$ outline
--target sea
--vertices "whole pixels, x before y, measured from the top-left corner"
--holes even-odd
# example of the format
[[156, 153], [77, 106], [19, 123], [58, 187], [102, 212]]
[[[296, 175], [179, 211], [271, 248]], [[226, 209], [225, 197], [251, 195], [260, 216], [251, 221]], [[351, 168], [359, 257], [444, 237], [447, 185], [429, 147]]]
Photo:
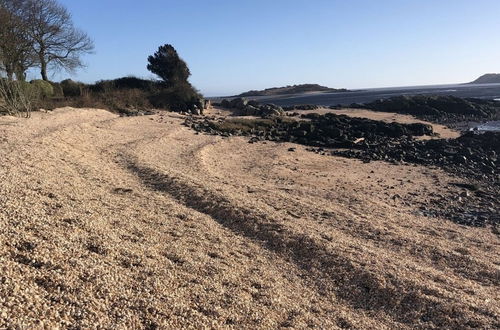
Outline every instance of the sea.
[[[480, 131], [491, 131], [500, 132], [500, 121], [491, 121], [484, 123], [477, 126], [475, 127]], [[500, 98], [497, 98], [493, 100], [500, 102]]]
[[500, 132], [500, 121], [488, 121], [490, 122], [483, 123], [476, 126], [472, 129], [475, 129], [479, 131], [491, 131]]
[[[263, 103], [271, 103], [282, 106], [287, 106], [303, 104], [309, 104], [326, 106], [337, 105], [345, 106], [355, 103], [359, 104], [366, 103], [381, 99], [404, 95], [448, 95], [465, 98], [476, 98], [500, 101], [500, 83], [496, 84], [459, 84], [443, 85], [381, 88], [376, 88], [353, 90], [347, 92], [329, 93], [310, 93], [289, 95], [275, 96], [255, 97], [256, 100]], [[477, 130], [485, 130], [500, 131], [500, 121], [490, 121], [492, 122], [478, 124]], [[216, 102], [224, 98], [212, 98]]]
[[498, 84], [469, 84], [447, 85], [424, 86], [402, 87], [379, 88], [352, 90], [347, 92], [331, 93], [312, 93], [255, 98], [262, 102], [271, 102], [283, 106], [287, 106], [301, 104], [313, 104], [326, 106], [335, 105], [348, 105], [354, 103], [368, 103], [379, 99], [383, 99], [403, 95], [448, 95], [465, 98], [476, 98], [496, 100], [500, 100], [500, 83]]

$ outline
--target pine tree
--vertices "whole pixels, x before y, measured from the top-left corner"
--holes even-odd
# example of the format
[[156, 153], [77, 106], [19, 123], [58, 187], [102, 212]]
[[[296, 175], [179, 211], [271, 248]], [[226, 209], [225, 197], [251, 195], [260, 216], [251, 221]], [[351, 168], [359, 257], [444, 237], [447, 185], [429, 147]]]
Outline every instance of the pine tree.
[[188, 79], [191, 74], [186, 62], [180, 58], [177, 52], [173, 46], [169, 44], [164, 45], [159, 47], [158, 51], [153, 55], [148, 57], [148, 62], [147, 69], [161, 78], [166, 85], [170, 87], [186, 84]]

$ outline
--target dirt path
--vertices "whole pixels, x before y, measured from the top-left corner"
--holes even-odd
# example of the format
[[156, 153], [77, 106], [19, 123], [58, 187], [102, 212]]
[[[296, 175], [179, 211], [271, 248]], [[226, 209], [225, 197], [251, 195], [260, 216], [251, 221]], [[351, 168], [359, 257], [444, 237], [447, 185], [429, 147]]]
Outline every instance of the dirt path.
[[275, 328], [280, 327], [361, 328], [468, 327], [493, 328], [499, 325], [499, 240], [490, 228], [470, 228], [418, 215], [418, 206], [439, 193], [454, 199], [461, 191], [447, 183], [458, 180], [438, 170], [411, 166], [395, 166], [380, 162], [364, 163], [354, 160], [314, 154], [297, 145], [268, 143], [249, 144], [245, 139], [198, 135], [182, 125], [183, 117], [175, 114], [122, 118], [102, 110], [79, 110], [66, 108], [49, 114], [37, 113], [30, 120], [0, 117], [0, 321], [0, 327], [48, 327], [157, 328], [193, 327], [198, 328]]

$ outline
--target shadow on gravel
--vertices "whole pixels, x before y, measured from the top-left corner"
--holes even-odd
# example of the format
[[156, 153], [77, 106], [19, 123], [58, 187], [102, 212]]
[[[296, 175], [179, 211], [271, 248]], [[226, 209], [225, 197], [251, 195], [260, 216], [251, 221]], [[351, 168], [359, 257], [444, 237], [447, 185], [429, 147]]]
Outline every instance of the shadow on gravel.
[[442, 198], [428, 205], [423, 205], [422, 214], [431, 217], [443, 217], [461, 225], [478, 227], [493, 226], [500, 226], [500, 203], [498, 197], [500, 186], [500, 133], [488, 132], [481, 134], [469, 132], [455, 139], [442, 139], [418, 140], [414, 137], [435, 135], [432, 126], [419, 123], [406, 124], [388, 123], [362, 118], [355, 118], [344, 115], [308, 113], [302, 115], [300, 120], [283, 117], [251, 119], [245, 118], [217, 119], [188, 117], [184, 124], [198, 132], [227, 137], [234, 135], [250, 137], [250, 143], [266, 140], [280, 142], [289, 142], [309, 146], [308, 150], [317, 153], [359, 159], [367, 163], [374, 161], [383, 161], [395, 164], [415, 164], [425, 166], [438, 167], [453, 175], [468, 181], [462, 184], [465, 190], [474, 185], [482, 187], [465, 196], [459, 196], [455, 199]]
[[[310, 237], [305, 234], [294, 232], [264, 214], [232, 204], [229, 200], [222, 196], [197, 185], [187, 183], [178, 178], [157, 171], [124, 157], [125, 166], [141, 180], [147, 187], [158, 192], [168, 194], [182, 204], [197, 211], [208, 215], [223, 226], [240, 235], [259, 242], [267, 249], [294, 263], [305, 271], [306, 277], [313, 282], [319, 291], [325, 293], [332, 289], [338, 297], [346, 301], [354, 307], [366, 310], [380, 311], [388, 315], [397, 322], [410, 325], [423, 324], [433, 327], [439, 326], [456, 327], [465, 325], [479, 327], [493, 321], [491, 312], [480, 309], [474, 311], [472, 315], [467, 312], [457, 313], [457, 311], [470, 311], [470, 307], [459, 299], [455, 300], [445, 300], [439, 294], [427, 289], [424, 283], [420, 284], [414, 281], [392, 276], [386, 277], [385, 270], [375, 273], [367, 269], [361, 264], [354, 263], [339, 253], [330, 249], [318, 239]], [[478, 321], [477, 314], [482, 316]]]

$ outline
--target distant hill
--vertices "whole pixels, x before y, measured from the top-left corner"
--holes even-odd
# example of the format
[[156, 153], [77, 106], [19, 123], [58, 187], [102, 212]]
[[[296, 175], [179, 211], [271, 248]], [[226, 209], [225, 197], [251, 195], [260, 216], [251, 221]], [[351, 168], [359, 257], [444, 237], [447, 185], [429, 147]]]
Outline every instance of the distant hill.
[[496, 74], [492, 73], [491, 74], [487, 74], [483, 75], [474, 81], [469, 84], [481, 84], [496, 83], [500, 83], [500, 74]]
[[235, 96], [238, 97], [263, 96], [285, 95], [292, 94], [297, 94], [311, 92], [344, 92], [348, 90], [344, 89], [336, 89], [323, 86], [316, 84], [301, 84], [299, 85], [288, 86], [282, 87], [276, 87], [270, 88], [263, 90], [252, 90]]

